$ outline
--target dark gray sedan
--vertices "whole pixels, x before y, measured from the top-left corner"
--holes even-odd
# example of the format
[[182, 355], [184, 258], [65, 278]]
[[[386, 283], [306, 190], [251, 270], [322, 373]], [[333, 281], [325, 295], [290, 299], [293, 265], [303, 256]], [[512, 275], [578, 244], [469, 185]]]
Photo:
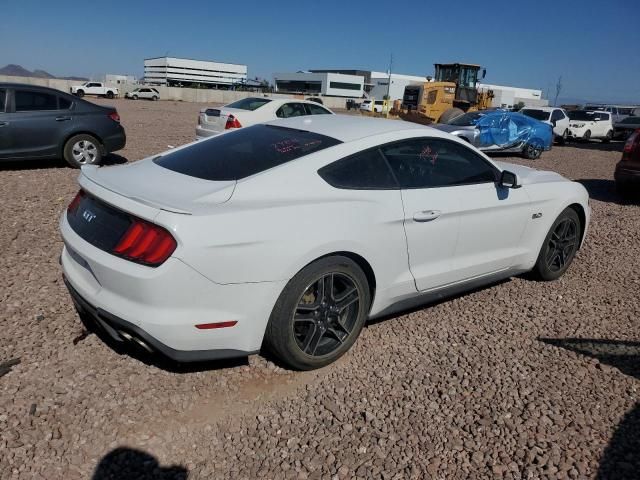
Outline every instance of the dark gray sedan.
[[0, 83], [0, 160], [17, 160], [58, 158], [62, 157], [72, 166], [77, 168], [85, 164], [99, 164], [104, 156], [125, 146], [126, 138], [124, 130], [120, 123], [120, 118], [115, 108], [96, 105], [63, 92], [45, 87], [10, 83]]

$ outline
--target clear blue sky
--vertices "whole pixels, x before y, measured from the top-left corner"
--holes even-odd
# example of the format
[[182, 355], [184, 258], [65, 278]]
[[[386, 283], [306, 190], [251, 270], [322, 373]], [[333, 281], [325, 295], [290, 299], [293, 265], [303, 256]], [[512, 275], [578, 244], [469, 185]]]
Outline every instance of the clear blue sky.
[[464, 61], [481, 64], [487, 68], [486, 82], [550, 90], [552, 100], [558, 75], [564, 77], [561, 97], [608, 101], [640, 101], [640, 2], [636, 0], [531, 1], [525, 0], [444, 1], [440, 2], [393, 0], [343, 1], [232, 1], [60, 0], [0, 0], [0, 67], [8, 63], [19, 64], [31, 70], [42, 69], [59, 76], [75, 75], [88, 76], [110, 73], [143, 74], [143, 58], [166, 55], [248, 64], [250, 76], [264, 77], [272, 81], [273, 72], [318, 68], [356, 68], [386, 70], [393, 51], [395, 73], [432, 75], [434, 62]]

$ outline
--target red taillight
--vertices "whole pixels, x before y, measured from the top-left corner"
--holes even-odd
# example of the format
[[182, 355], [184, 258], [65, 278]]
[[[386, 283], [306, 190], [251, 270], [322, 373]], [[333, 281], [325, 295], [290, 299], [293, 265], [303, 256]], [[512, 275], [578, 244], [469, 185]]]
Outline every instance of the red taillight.
[[84, 198], [85, 194], [83, 190], [79, 190], [78, 192], [71, 202], [68, 206], [67, 211], [70, 213], [75, 213], [82, 199]]
[[227, 118], [226, 124], [225, 125], [225, 129], [241, 128], [242, 126], [238, 120], [234, 115], [229, 115]]
[[146, 221], [140, 219], [134, 218], [132, 224], [125, 233], [113, 250], [115, 254], [123, 257], [129, 260], [151, 266], [157, 266], [163, 263], [173, 252], [177, 245], [176, 241], [168, 231], [161, 227]]
[[235, 326], [238, 322], [236, 321], [224, 321], [222, 322], [218, 322], [202, 324], [197, 324], [194, 326], [198, 329], [211, 329], [226, 328]]
[[624, 146], [623, 150], [622, 161], [626, 161], [631, 160], [633, 156], [640, 158], [640, 129], [637, 129], [627, 140]]
[[109, 113], [108, 117], [114, 121], [116, 122], [120, 122], [120, 117], [116, 110], [113, 112]]

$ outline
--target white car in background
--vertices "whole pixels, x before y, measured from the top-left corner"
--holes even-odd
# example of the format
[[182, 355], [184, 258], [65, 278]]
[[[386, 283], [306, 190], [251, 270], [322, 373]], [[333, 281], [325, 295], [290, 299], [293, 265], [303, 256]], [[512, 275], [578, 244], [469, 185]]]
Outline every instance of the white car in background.
[[61, 217], [60, 226], [64, 242], [61, 260], [65, 281], [84, 320], [111, 342], [141, 346], [181, 362], [249, 355], [265, 346], [294, 369], [313, 369], [332, 363], [352, 346], [366, 321], [532, 270], [542, 280], [555, 280], [565, 273], [585, 238], [590, 216], [587, 192], [583, 186], [552, 172], [494, 161], [459, 138], [425, 126], [401, 121], [347, 116], [314, 115], [251, 126], [206, 140], [192, 143], [128, 165], [105, 168], [83, 167], [79, 180], [81, 190]]
[[75, 85], [70, 88], [70, 93], [81, 98], [87, 95], [103, 96], [110, 99], [118, 96], [119, 92], [118, 88], [106, 85], [100, 82], [93, 82], [89, 81], [81, 85]]
[[520, 113], [548, 124], [552, 126], [553, 132], [555, 137], [559, 143], [563, 144], [569, 136], [569, 118], [567, 113], [564, 109], [555, 107], [525, 107], [518, 112]]
[[613, 137], [614, 133], [614, 129], [611, 117], [611, 113], [604, 111], [575, 110], [568, 112], [570, 123], [570, 129], [569, 133], [571, 137], [587, 141], [591, 139], [599, 139], [604, 143], [608, 143]]
[[220, 134], [227, 130], [240, 128], [284, 118], [313, 115], [322, 115], [326, 114], [333, 115], [332, 111], [314, 101], [290, 99], [277, 99], [265, 97], [249, 97], [221, 107], [211, 108], [205, 108], [200, 111], [198, 118], [198, 124], [196, 128], [196, 139], [202, 139]]
[[129, 92], [125, 92], [125, 98], [136, 100], [141, 99], [147, 99], [155, 101], [159, 100], [160, 96], [159, 92], [157, 89], [150, 87], [139, 87]]
[[384, 100], [373, 100], [369, 99], [363, 101], [360, 106], [360, 110], [372, 112], [382, 112], [384, 107]]

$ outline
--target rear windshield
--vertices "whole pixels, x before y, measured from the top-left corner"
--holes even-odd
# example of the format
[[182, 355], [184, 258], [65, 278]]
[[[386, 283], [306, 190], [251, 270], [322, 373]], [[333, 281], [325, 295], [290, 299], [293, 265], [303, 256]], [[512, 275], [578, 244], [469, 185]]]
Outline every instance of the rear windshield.
[[239, 109], [253, 111], [257, 109], [270, 102], [272, 100], [265, 98], [245, 98], [232, 103], [225, 106], [230, 108], [234, 108]]
[[531, 118], [533, 118], [541, 121], [545, 121], [549, 119], [550, 112], [536, 109], [523, 109], [519, 112]]
[[311, 132], [269, 125], [255, 125], [217, 136], [155, 159], [155, 163], [170, 170], [183, 174], [207, 180], [218, 181], [238, 180], [269, 169], [304, 156], [341, 143], [339, 140]]

